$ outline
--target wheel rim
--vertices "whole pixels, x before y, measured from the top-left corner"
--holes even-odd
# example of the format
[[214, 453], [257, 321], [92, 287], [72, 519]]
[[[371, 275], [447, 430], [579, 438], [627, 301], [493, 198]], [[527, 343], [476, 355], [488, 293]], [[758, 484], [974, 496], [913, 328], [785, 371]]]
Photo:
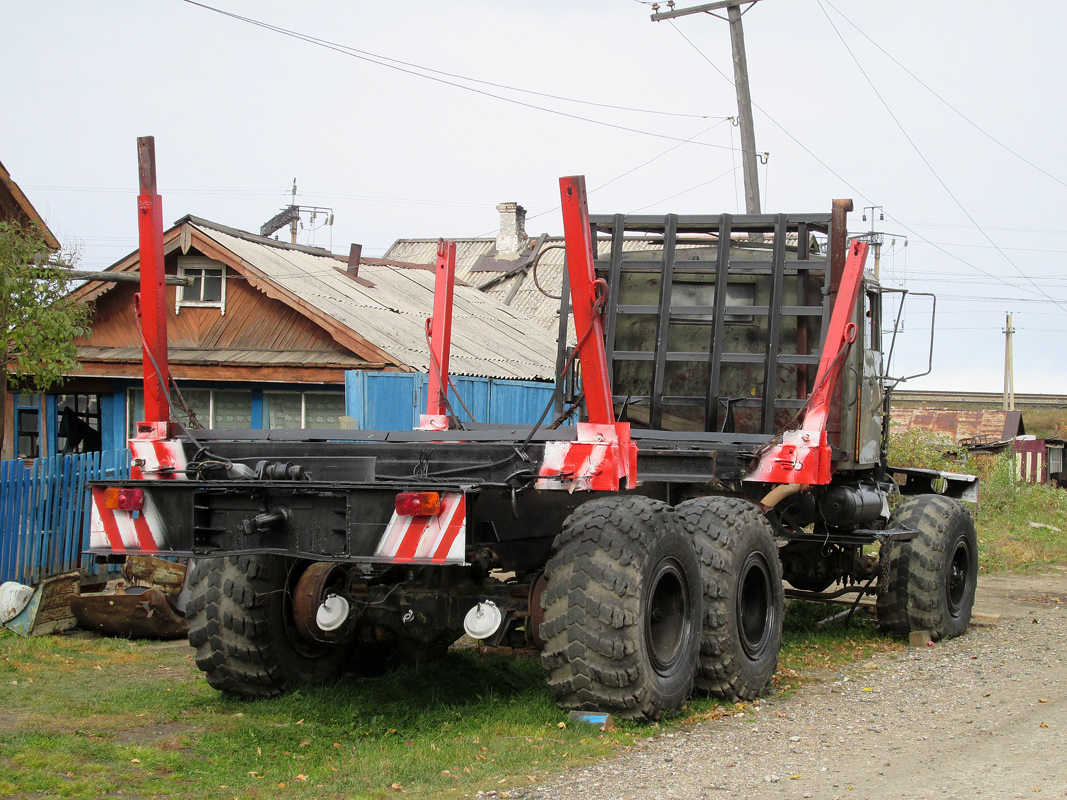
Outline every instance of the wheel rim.
[[946, 584], [946, 595], [949, 611], [954, 616], [959, 616], [962, 610], [967, 592], [967, 587], [970, 579], [971, 567], [970, 548], [966, 540], [961, 538], [956, 543], [949, 566], [949, 572]]
[[685, 649], [684, 645], [689, 635], [689, 596], [684, 571], [677, 561], [670, 559], [660, 564], [650, 582], [650, 590], [647, 596], [645, 614], [645, 640], [653, 668], [662, 676], [673, 670]]
[[761, 553], [750, 553], [746, 559], [741, 571], [738, 583], [737, 606], [738, 631], [743, 650], [750, 659], [757, 660], [767, 645], [770, 635], [773, 617], [772, 588], [769, 568]]

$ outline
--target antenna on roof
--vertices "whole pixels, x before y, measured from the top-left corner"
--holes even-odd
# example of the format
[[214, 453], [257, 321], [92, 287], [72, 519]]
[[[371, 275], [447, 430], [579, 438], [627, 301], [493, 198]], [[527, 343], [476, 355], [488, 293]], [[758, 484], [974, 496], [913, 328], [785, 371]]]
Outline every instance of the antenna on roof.
[[[294, 177], [292, 189], [292, 202], [272, 218], [261, 226], [260, 235], [265, 237], [269, 236], [287, 225], [290, 225], [291, 244], [297, 244], [297, 234], [302, 212], [310, 212], [310, 219], [313, 224], [320, 212], [325, 212], [326, 224], [332, 227], [334, 222], [334, 211], [331, 207], [308, 206], [302, 206], [295, 203], [297, 191], [297, 181]], [[331, 232], [331, 247], [332, 245], [332, 230]]]

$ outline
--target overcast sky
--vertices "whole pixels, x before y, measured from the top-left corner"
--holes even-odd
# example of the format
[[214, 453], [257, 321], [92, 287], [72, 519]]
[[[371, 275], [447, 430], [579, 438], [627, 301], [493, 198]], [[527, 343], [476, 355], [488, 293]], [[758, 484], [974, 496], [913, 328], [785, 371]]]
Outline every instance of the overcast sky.
[[[649, 5], [636, 0], [411, 2], [210, 0], [212, 7], [304, 36], [303, 40], [181, 0], [113, 1], [6, 0], [4, 18], [6, 68], [0, 78], [0, 158], [63, 243], [80, 248], [82, 268], [105, 268], [136, 248], [136, 136], [154, 135], [165, 225], [189, 213], [253, 232], [288, 203], [295, 177], [298, 204], [333, 208], [333, 228], [306, 220], [300, 240], [346, 253], [351, 242], [364, 244], [364, 255], [380, 255], [397, 237], [474, 237], [496, 232], [496, 203], [515, 200], [529, 209], [528, 233], [559, 233], [558, 176], [586, 174], [592, 212], [717, 213], [744, 210], [737, 134], [728, 23], [705, 13], [653, 24]], [[758, 150], [770, 154], [759, 170], [764, 212], [828, 212], [832, 198], [853, 197], [852, 231], [870, 228], [860, 217], [866, 205], [884, 208], [883, 279], [891, 285], [938, 295], [933, 375], [907, 387], [1000, 392], [1003, 382], [1005, 313], [1013, 313], [1016, 391], [1067, 393], [1067, 157], [1064, 152], [1067, 3], [1055, 0], [1008, 4], [983, 0], [759, 0], [743, 16]], [[922, 313], [908, 311], [902, 371], [920, 364], [926, 347]]]

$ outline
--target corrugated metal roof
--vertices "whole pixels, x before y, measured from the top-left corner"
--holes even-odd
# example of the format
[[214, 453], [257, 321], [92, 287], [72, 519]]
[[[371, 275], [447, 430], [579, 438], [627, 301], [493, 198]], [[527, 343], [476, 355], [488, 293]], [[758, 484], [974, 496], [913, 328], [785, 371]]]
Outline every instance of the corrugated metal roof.
[[[241, 232], [227, 230], [197, 218], [188, 223], [239, 259], [243, 269], [253, 276], [261, 276], [293, 297], [326, 315], [397, 359], [399, 363], [423, 372], [429, 371], [430, 362], [424, 322], [433, 310], [434, 272], [422, 269], [361, 263], [358, 275], [373, 285], [368, 287], [350, 278], [335, 257], [321, 251], [285, 246]], [[456, 285], [449, 370], [454, 374], [503, 378], [552, 380], [556, 354], [556, 337], [539, 325], [532, 325], [519, 309], [510, 309], [492, 297], [467, 286]], [[395, 261], [409, 260], [390, 256]]]

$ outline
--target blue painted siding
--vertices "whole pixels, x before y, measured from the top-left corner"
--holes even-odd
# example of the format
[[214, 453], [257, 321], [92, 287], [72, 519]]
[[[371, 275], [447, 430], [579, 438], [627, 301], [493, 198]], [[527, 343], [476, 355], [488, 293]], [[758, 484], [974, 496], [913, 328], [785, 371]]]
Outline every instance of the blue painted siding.
[[[362, 430], [411, 430], [418, 427], [421, 414], [425, 412], [429, 376], [423, 373], [392, 373], [349, 371], [346, 375], [346, 414], [357, 420]], [[452, 380], [463, 404], [450, 392], [450, 404], [461, 421], [468, 421], [473, 414], [474, 422], [508, 424], [535, 424], [552, 398], [555, 385], [543, 382], [454, 376]]]
[[[536, 382], [500, 379], [493, 381], [490, 408], [490, 419], [522, 424], [535, 425], [552, 399], [555, 388], [553, 384]], [[552, 422], [552, 410], [545, 417], [546, 424]]]

